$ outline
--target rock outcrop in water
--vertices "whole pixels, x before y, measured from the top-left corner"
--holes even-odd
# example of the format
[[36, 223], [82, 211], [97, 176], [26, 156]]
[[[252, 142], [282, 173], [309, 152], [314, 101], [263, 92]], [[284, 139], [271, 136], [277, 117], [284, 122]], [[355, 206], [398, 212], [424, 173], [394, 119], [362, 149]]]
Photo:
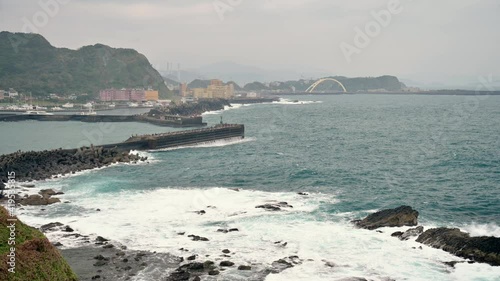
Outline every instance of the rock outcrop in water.
[[53, 176], [69, 174], [80, 171], [103, 167], [115, 163], [124, 163], [140, 161], [145, 161], [147, 158], [112, 148], [94, 147], [84, 147], [77, 149], [64, 149], [22, 152], [21, 151], [10, 154], [0, 155], [0, 181], [7, 182], [7, 172], [15, 172], [16, 176], [16, 182], [48, 179]]
[[441, 249], [452, 254], [478, 262], [487, 263], [494, 266], [500, 266], [500, 238], [496, 237], [470, 237], [469, 233], [462, 232], [456, 228], [436, 228], [434, 229], [429, 229], [419, 236], [416, 241], [432, 247]]
[[416, 226], [418, 223], [418, 218], [419, 212], [408, 206], [401, 206], [394, 209], [388, 209], [377, 212], [366, 217], [365, 219], [353, 221], [357, 227], [368, 229], [371, 230], [376, 229], [382, 227], [389, 227], [412, 226]]
[[[27, 280], [38, 281], [52, 280], [55, 281], [72, 281], [77, 279], [75, 274], [56, 248], [48, 241], [42, 233], [37, 230], [26, 225], [18, 220], [15, 223], [15, 245], [8, 245], [4, 242], [9, 241], [10, 233], [8, 226], [12, 223], [7, 219], [12, 219], [5, 208], [0, 205], [0, 227], [3, 231], [0, 231], [0, 258], [1, 262], [0, 267], [0, 280], [23, 281]], [[6, 255], [10, 254], [11, 248], [15, 248], [15, 273], [9, 272], [10, 265], [8, 263], [10, 258]]]
[[197, 116], [209, 111], [216, 111], [221, 110], [230, 105], [229, 101], [224, 99], [208, 99], [206, 100], [200, 100], [195, 103], [189, 103], [173, 104], [168, 107], [159, 109], [152, 109], [147, 115], [151, 117], [156, 117], [164, 115], [194, 116]]

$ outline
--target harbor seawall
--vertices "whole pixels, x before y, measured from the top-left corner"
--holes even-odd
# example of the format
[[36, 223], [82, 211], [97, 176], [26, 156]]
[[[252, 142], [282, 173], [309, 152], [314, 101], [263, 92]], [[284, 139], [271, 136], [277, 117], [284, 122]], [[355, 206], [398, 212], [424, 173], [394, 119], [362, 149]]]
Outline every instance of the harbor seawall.
[[103, 145], [104, 148], [116, 148], [120, 150], [146, 150], [170, 148], [208, 142], [225, 139], [236, 138], [244, 138], [244, 125], [238, 124], [222, 124], [214, 127], [176, 132], [160, 134], [136, 136], [131, 137], [127, 141], [120, 143]]
[[206, 126], [206, 123], [204, 123], [201, 116], [190, 117], [182, 116], [174, 116], [170, 115], [159, 118], [155, 118], [144, 115], [37, 115], [15, 114], [0, 114], [0, 121], [5, 122], [16, 122], [29, 120], [42, 121], [69, 121], [90, 122], [94, 123], [101, 122], [137, 122], [148, 123], [160, 126], [177, 127], [187, 127]]

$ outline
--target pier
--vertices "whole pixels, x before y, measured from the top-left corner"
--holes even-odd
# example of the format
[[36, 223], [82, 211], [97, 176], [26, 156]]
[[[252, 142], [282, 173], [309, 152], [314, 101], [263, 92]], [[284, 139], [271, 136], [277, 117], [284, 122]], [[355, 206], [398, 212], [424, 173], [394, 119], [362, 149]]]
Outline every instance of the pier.
[[38, 115], [16, 114], [0, 114], [0, 122], [16, 122], [29, 120], [42, 121], [69, 121], [90, 122], [94, 123], [101, 122], [137, 122], [148, 123], [160, 126], [175, 127], [189, 127], [206, 126], [206, 123], [204, 123], [201, 116], [187, 116], [165, 115], [157, 118], [146, 115], [61, 115]]

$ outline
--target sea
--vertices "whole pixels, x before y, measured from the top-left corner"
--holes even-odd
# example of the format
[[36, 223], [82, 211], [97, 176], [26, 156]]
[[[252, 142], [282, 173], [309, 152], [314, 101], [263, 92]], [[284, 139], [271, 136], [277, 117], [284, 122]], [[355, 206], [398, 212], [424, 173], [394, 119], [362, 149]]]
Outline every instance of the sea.
[[[355, 95], [323, 95], [289, 96], [273, 103], [232, 106], [220, 111], [204, 113], [204, 118], [210, 125], [222, 122], [245, 124], [245, 138], [166, 150], [136, 152], [148, 157], [148, 163], [121, 164], [37, 183], [34, 190], [51, 188], [66, 193], [60, 197], [64, 203], [43, 207], [27, 207], [17, 212], [21, 220], [34, 226], [57, 221], [70, 225], [77, 233], [106, 237], [135, 249], [186, 255], [180, 247], [201, 255], [220, 256], [222, 249], [230, 249], [234, 263], [264, 267], [281, 258], [297, 255], [303, 262], [280, 273], [268, 275], [265, 280], [338, 280], [343, 278], [360, 277], [377, 280], [500, 280], [500, 268], [478, 263], [457, 263], [454, 269], [442, 262], [465, 261], [443, 251], [417, 243], [414, 238], [404, 242], [391, 236], [392, 232], [409, 228], [382, 228], [377, 231], [356, 229], [351, 222], [378, 210], [408, 205], [419, 211], [419, 223], [426, 229], [437, 227], [457, 227], [473, 236], [500, 236], [500, 96]], [[26, 122], [0, 123], [0, 154], [23, 150], [39, 150], [123, 141], [132, 135], [179, 130], [138, 123], [95, 124], [72, 122]], [[221, 277], [205, 280], [251, 280], [250, 273], [228, 268]], [[286, 202], [294, 207], [272, 212], [255, 207], [269, 202]], [[205, 242], [189, 240], [188, 233], [206, 237], [211, 241]], [[67, 247], [78, 247], [73, 241], [55, 237]], [[131, 280], [150, 280], [146, 271]], [[217, 229], [239, 228], [237, 232], [221, 233]], [[202, 216], [195, 211], [206, 211]]]

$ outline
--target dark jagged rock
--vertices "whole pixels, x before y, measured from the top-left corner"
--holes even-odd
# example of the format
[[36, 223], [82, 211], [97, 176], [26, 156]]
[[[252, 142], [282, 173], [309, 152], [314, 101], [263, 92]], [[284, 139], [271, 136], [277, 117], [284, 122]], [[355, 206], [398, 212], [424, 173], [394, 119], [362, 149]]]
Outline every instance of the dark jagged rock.
[[357, 227], [373, 230], [382, 227], [391, 227], [412, 226], [416, 226], [418, 223], [418, 217], [419, 213], [415, 210], [408, 206], [403, 206], [393, 209], [388, 209], [377, 212], [366, 217], [365, 219], [353, 221]]
[[297, 256], [290, 256], [285, 258], [277, 260], [272, 263], [272, 269], [270, 269], [270, 272], [275, 273], [279, 273], [289, 268], [293, 267], [302, 263], [302, 259], [301, 259]]
[[421, 234], [416, 241], [435, 248], [439, 248], [445, 251], [460, 257], [483, 263], [487, 263], [493, 266], [500, 266], [500, 238], [496, 237], [488, 237], [484, 236], [480, 237], [470, 237], [469, 233], [462, 232], [456, 228], [436, 228], [434, 229], [430, 229]]
[[209, 241], [209, 239], [205, 237], [203, 237], [196, 235], [188, 235], [188, 237], [189, 237], [194, 241]]
[[95, 240], [98, 242], [105, 242], [109, 241], [109, 240], [100, 236], [97, 236]]
[[46, 224], [41, 226], [40, 229], [42, 232], [46, 232], [50, 230], [55, 230], [53, 229], [59, 227], [63, 226], [63, 224], [59, 222], [54, 222], [52, 223]]
[[455, 267], [455, 265], [459, 263], [463, 263], [464, 262], [456, 261], [452, 261], [448, 262], [444, 262], [442, 263], [453, 268]]
[[65, 232], [74, 232], [74, 228], [73, 230], [70, 226], [66, 226], [63, 230]]
[[61, 192], [57, 192], [51, 189], [44, 189], [39, 192], [39, 194], [43, 197], [50, 197], [56, 195], [61, 195], [65, 193]]
[[392, 237], [398, 237], [398, 238], [402, 236], [404, 232], [400, 231], [397, 231], [391, 234]]
[[54, 204], [60, 202], [60, 199], [56, 198], [43, 197], [39, 195], [30, 195], [30, 196], [23, 198], [18, 201], [18, 203], [24, 206], [42, 206]]
[[255, 208], [261, 208], [270, 211], [281, 211], [281, 208], [293, 208], [293, 206], [288, 204], [287, 202], [280, 202], [278, 203], [269, 203], [261, 205], [256, 206]]
[[149, 117], [153, 117], [157, 118], [160, 116], [170, 115], [189, 116], [195, 116], [200, 115], [205, 112], [212, 111], [216, 111], [221, 110], [225, 108], [225, 106], [231, 106], [228, 100], [222, 99], [205, 99], [203, 100], [199, 100], [195, 103], [188, 103], [172, 104], [166, 108], [161, 108], [153, 109], [147, 114]]
[[222, 261], [221, 263], [220, 261], [220, 266], [223, 267], [230, 267], [234, 265], [234, 263], [230, 261]]
[[399, 237], [400, 240], [407, 240], [411, 237], [417, 236], [423, 233], [424, 229], [424, 227], [422, 226], [417, 226], [419, 227], [409, 229], [406, 231], [400, 236]]
[[238, 265], [238, 270], [245, 270], [243, 271], [251, 270], [251, 266], [245, 265], [240, 265], [239, 267]]
[[212, 270], [208, 272], [208, 275], [213, 276], [221, 274], [220, 273], [220, 271], [216, 270]]

